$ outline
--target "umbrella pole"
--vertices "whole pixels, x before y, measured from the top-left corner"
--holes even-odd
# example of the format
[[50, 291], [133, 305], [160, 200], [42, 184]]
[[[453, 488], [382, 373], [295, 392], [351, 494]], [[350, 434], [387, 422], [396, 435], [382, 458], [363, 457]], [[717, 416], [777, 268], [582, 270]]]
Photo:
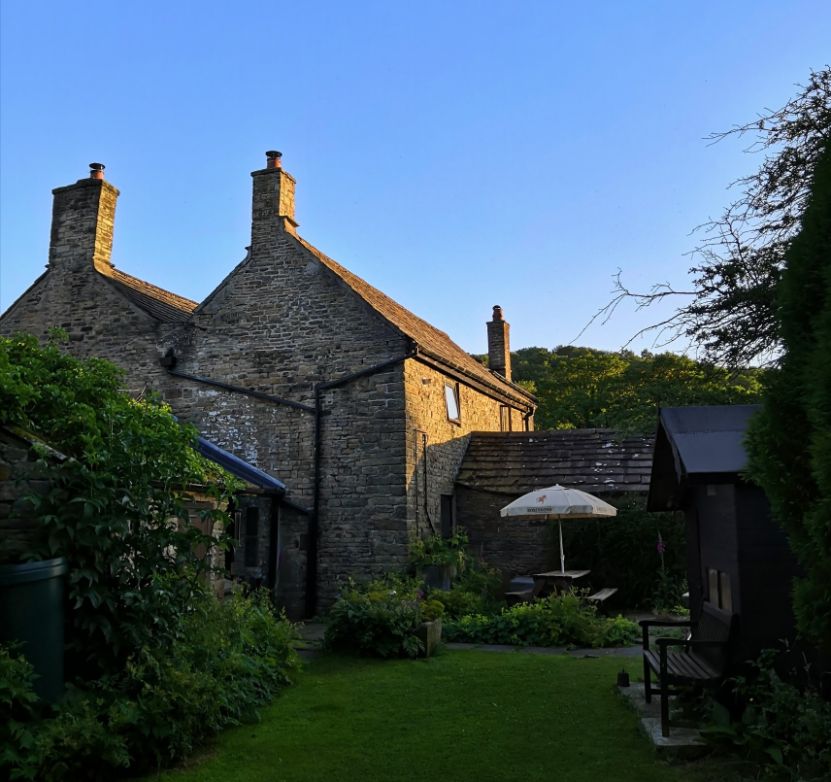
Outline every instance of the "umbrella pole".
[[559, 536], [560, 555], [561, 567], [561, 573], [564, 574], [565, 572], [565, 562], [563, 546], [562, 531], [562, 527], [561, 520], [558, 520]]

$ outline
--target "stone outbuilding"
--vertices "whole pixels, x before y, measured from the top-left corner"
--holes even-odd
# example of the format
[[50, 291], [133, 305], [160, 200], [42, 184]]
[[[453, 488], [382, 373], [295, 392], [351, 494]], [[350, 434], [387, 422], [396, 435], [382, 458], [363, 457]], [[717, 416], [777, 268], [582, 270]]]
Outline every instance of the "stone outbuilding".
[[[251, 240], [244, 258], [202, 303], [171, 293], [115, 268], [111, 255], [118, 189], [104, 179], [103, 164], [91, 164], [91, 177], [55, 190], [48, 268], [0, 318], [0, 334], [26, 331], [42, 338], [55, 326], [67, 331], [72, 354], [108, 358], [124, 368], [131, 392], [158, 391], [180, 417], [224, 450], [285, 482], [285, 500], [269, 524], [277, 533], [264, 544], [274, 568], [274, 593], [294, 617], [311, 613], [333, 600], [344, 577], [362, 578], [404, 565], [413, 536], [452, 527], [454, 480], [471, 431], [532, 431], [535, 398], [511, 380], [509, 326], [497, 306], [488, 325], [489, 369], [459, 347], [445, 333], [422, 320], [311, 245], [299, 235], [294, 206], [295, 179], [282, 168], [280, 153], [271, 151], [264, 168], [253, 172]], [[251, 544], [264, 527], [258, 515], [257, 534], [248, 536]]]
[[635, 498], [645, 499], [649, 487], [653, 440], [652, 436], [624, 435], [608, 429], [575, 429], [550, 431], [505, 433], [473, 432], [455, 482], [456, 516], [460, 525], [467, 530], [473, 550], [487, 563], [502, 570], [507, 577], [546, 570], [556, 558], [549, 522], [537, 519], [500, 518], [500, 509], [525, 493], [557, 484], [586, 491], [614, 504]]

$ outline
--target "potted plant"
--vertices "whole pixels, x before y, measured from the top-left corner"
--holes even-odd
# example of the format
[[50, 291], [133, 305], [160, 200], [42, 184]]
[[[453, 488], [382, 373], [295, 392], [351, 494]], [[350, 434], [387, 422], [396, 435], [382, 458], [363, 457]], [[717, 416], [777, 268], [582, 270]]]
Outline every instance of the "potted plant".
[[440, 601], [433, 599], [428, 599], [421, 602], [420, 606], [421, 622], [418, 627], [416, 634], [423, 644], [423, 653], [426, 658], [433, 654], [440, 643], [442, 630], [442, 618], [444, 611], [444, 606]]
[[435, 534], [414, 540], [411, 544], [411, 560], [423, 578], [428, 589], [438, 589], [446, 591], [450, 589], [452, 579], [460, 572], [464, 570], [467, 556], [465, 548], [469, 539], [463, 530], [458, 530], [452, 537], [444, 538]]

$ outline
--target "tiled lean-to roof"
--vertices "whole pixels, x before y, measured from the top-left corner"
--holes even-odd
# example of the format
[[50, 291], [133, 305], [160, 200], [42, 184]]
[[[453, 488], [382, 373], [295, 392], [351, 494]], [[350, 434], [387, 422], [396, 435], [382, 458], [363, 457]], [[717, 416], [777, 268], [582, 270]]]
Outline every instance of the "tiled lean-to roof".
[[425, 355], [475, 378], [488, 385], [496, 386], [511, 397], [521, 399], [527, 404], [533, 404], [533, 396], [523, 388], [506, 380], [490, 370], [453, 342], [447, 334], [414, 314], [388, 296], [347, 269], [298, 236], [299, 243], [327, 268], [332, 272], [396, 329], [416, 343]]
[[473, 432], [456, 480], [457, 485], [488, 492], [514, 496], [556, 484], [578, 488], [593, 494], [645, 493], [649, 490], [654, 436], [622, 435], [608, 429], [576, 429], [529, 432]]
[[101, 273], [114, 287], [133, 303], [158, 320], [164, 322], [175, 322], [187, 319], [198, 303], [141, 280], [114, 268]]

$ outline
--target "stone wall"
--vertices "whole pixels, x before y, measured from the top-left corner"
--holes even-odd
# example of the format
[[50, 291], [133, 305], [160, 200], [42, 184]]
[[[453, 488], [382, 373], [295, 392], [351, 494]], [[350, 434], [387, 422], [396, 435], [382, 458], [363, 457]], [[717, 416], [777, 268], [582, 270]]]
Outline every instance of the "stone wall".
[[[502, 416], [509, 415], [511, 427], [521, 431], [524, 425], [522, 412], [464, 382], [436, 367], [411, 358], [405, 363], [404, 380], [407, 415], [405, 472], [407, 489], [408, 529], [411, 535], [422, 535], [441, 531], [441, 498], [455, 493], [454, 481], [472, 431], [499, 431]], [[448, 386], [457, 395], [459, 414], [458, 422], [449, 419], [445, 393]], [[465, 526], [464, 521], [457, 516], [457, 523]]]
[[45, 491], [47, 484], [41, 475], [30, 443], [5, 429], [0, 427], [0, 562], [17, 562], [24, 552], [40, 540], [40, 529], [27, 511], [27, 504], [24, 499], [27, 494]]
[[549, 569], [559, 556], [550, 522], [537, 519], [501, 518], [499, 510], [517, 497], [508, 495], [475, 490], [462, 486], [456, 486], [456, 502], [458, 522], [468, 531], [471, 553], [492, 566], [501, 570], [506, 579]]

